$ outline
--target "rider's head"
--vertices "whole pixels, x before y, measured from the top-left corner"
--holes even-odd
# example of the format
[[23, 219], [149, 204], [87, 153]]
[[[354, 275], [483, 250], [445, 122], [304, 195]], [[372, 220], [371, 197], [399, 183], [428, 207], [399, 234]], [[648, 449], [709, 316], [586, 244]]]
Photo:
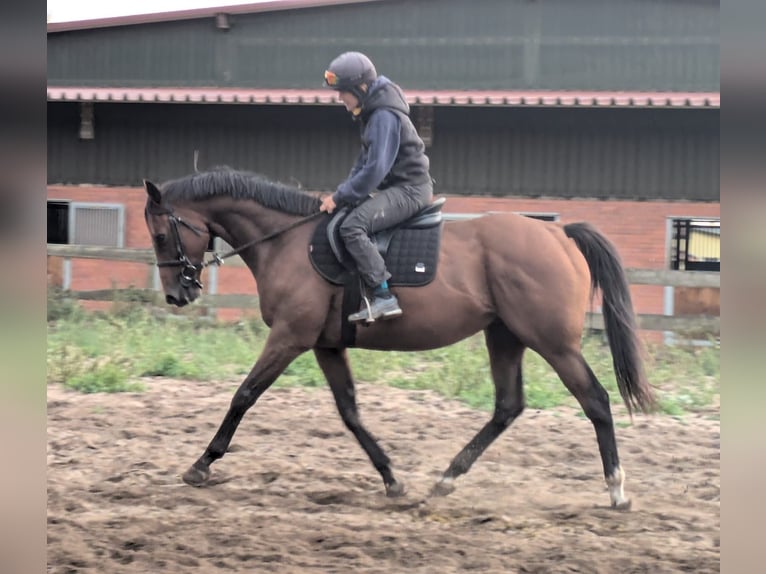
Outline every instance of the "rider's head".
[[324, 73], [324, 86], [339, 92], [339, 96], [349, 111], [357, 113], [363, 104], [370, 87], [373, 82], [377, 77], [375, 66], [367, 56], [359, 52], [345, 52], [334, 59]]

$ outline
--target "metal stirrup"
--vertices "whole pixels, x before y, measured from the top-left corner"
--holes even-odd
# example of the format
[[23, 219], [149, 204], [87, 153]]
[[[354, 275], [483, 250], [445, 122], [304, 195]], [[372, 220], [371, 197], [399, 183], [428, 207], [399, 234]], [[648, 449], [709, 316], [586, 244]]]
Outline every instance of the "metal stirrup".
[[371, 321], [374, 320], [372, 316], [370, 300], [369, 299], [366, 295], [363, 295], [363, 300], [367, 309], [367, 320]]

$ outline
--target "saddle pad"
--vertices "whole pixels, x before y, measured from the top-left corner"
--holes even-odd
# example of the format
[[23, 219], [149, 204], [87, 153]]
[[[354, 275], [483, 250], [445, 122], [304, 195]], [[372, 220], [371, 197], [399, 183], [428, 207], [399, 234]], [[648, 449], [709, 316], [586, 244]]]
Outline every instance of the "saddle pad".
[[[422, 286], [431, 282], [435, 276], [439, 255], [442, 224], [425, 229], [414, 229], [400, 228], [395, 230], [384, 259], [387, 269], [393, 275], [387, 282], [392, 286]], [[341, 285], [346, 283], [354, 269], [349, 269], [338, 260], [332, 250], [327, 235], [327, 226], [331, 218], [321, 218], [314, 232], [309, 248], [309, 257], [314, 267], [321, 276], [331, 283]], [[353, 265], [351, 257], [346, 253], [346, 260]]]

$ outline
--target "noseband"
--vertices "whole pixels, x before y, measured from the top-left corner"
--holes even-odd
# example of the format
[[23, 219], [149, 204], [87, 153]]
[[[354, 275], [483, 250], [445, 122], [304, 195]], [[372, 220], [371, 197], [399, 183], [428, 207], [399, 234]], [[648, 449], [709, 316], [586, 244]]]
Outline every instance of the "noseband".
[[181, 267], [179, 274], [179, 279], [182, 287], [187, 288], [193, 285], [201, 289], [204, 287], [199, 279], [199, 275], [207, 263], [193, 264], [185, 253], [181, 239], [178, 227], [182, 225], [191, 230], [195, 235], [199, 236], [203, 233], [209, 234], [209, 231], [198, 228], [187, 222], [180, 217], [174, 214], [172, 210], [166, 210], [175, 241], [177, 256], [177, 260], [157, 261], [157, 267]]

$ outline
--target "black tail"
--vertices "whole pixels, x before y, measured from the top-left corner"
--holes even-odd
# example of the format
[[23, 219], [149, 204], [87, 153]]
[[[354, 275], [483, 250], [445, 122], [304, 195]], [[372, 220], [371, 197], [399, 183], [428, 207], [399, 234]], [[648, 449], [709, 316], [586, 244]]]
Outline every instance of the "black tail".
[[613, 244], [590, 224], [584, 223], [572, 223], [564, 226], [564, 231], [576, 244], [586, 259], [591, 275], [592, 297], [597, 289], [601, 289], [603, 301], [603, 315], [607, 337], [612, 355], [616, 379], [620, 393], [628, 410], [631, 415], [634, 407], [648, 413], [655, 408], [656, 404], [652, 389], [648, 382], [643, 368], [635, 316], [626, 275], [618, 254]]

